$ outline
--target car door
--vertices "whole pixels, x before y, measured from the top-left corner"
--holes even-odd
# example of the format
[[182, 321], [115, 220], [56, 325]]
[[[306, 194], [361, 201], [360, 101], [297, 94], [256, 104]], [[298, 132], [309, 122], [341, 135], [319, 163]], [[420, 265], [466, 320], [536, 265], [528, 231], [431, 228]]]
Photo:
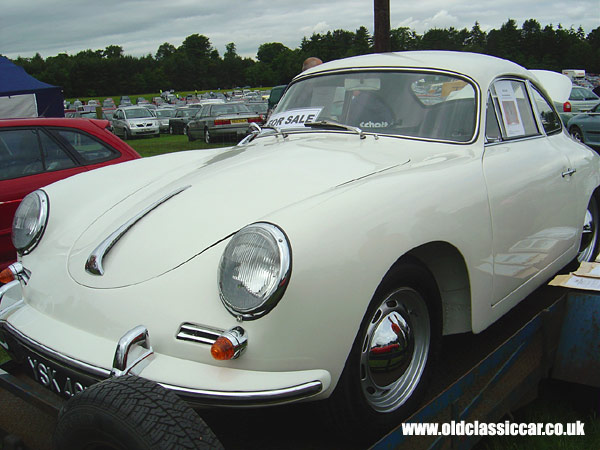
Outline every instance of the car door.
[[116, 110], [113, 116], [112, 127], [113, 125], [113, 130], [114, 134], [118, 135], [122, 135], [123, 133], [123, 111], [119, 109], [117, 110]]
[[[543, 271], [572, 249], [578, 236], [578, 224], [581, 218], [576, 213], [576, 200], [577, 190], [567, 155], [549, 140], [553, 137], [547, 133], [539, 119], [537, 108], [531, 98], [531, 89], [526, 81], [515, 79], [501, 79], [493, 83], [488, 94], [486, 132], [486, 141], [483, 162], [483, 168], [489, 201], [493, 231], [493, 261], [494, 283], [491, 305], [495, 306], [507, 299], [505, 308], [510, 307], [531, 287], [527, 282], [537, 276], [544, 276]], [[562, 129], [558, 123], [559, 134]]]

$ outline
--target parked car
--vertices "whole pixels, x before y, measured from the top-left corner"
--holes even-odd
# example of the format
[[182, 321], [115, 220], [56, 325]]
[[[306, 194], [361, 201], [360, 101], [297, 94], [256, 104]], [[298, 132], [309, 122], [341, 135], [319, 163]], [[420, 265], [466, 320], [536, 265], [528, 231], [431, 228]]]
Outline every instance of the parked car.
[[11, 242], [10, 233], [14, 213], [22, 199], [29, 193], [41, 187], [61, 179], [96, 168], [135, 159], [140, 157], [134, 150], [107, 130], [108, 121], [77, 119], [68, 119], [33, 118], [23, 119], [0, 120], [0, 271], [16, 260], [16, 252]]
[[132, 103], [129, 97], [130, 96], [121, 96], [119, 102], [119, 106], [121, 107], [128, 106], [132, 106]]
[[160, 132], [163, 133], [167, 133], [169, 130], [169, 119], [175, 116], [175, 108], [168, 108], [160, 107], [155, 110], [156, 116], [159, 122]]
[[[69, 399], [73, 392], [64, 381], [80, 390], [99, 379], [101, 384], [67, 401], [65, 409], [86, 408], [87, 421], [99, 416], [98, 397], [137, 399], [125, 385], [132, 380], [149, 379], [195, 404], [241, 407], [318, 400], [359, 439], [400, 421], [418, 406], [435, 371], [443, 335], [482, 332], [572, 260], [591, 261], [598, 254], [600, 155], [568, 136], [550, 99], [566, 100], [571, 83], [559, 73], [527, 70], [506, 60], [475, 53], [427, 51], [365, 55], [324, 63], [294, 77], [267, 124], [233, 147], [173, 153], [106, 168], [56, 183], [29, 195], [17, 212], [13, 234], [21, 258], [0, 306], [0, 330], [10, 351], [42, 362], [57, 384], [49, 383], [36, 364], [21, 364], [33, 379]], [[64, 414], [57, 420], [63, 437], [78, 433], [91, 443], [95, 430], [67, 421]], [[106, 419], [103, 435], [108, 440], [121, 419]], [[430, 98], [427, 87], [441, 83], [437, 98]], [[142, 435], [143, 430], [127, 427], [129, 435]]]
[[230, 138], [239, 140], [247, 135], [250, 123], [262, 123], [263, 120], [260, 114], [250, 110], [246, 104], [230, 102], [229, 103], [213, 104], [207, 104], [203, 105], [200, 111], [192, 120], [188, 122], [186, 133], [190, 142], [198, 139], [202, 139], [207, 143], [211, 143], [218, 139]]
[[116, 106], [114, 100], [111, 98], [109, 97], [104, 99], [102, 104], [103, 108], [112, 109], [116, 109]]
[[568, 122], [567, 127], [570, 133], [576, 140], [591, 146], [600, 146], [600, 101], [590, 111], [579, 114], [571, 118]]
[[118, 136], [126, 140], [134, 137], [150, 135], [156, 137], [160, 136], [159, 122], [155, 115], [146, 107], [136, 106], [129, 106], [127, 107], [119, 107], [114, 113], [112, 119], [113, 132]]
[[200, 108], [196, 107], [196, 105], [191, 106], [176, 107], [175, 113], [173, 117], [169, 118], [169, 134], [187, 134], [187, 125], [190, 120], [199, 112]]
[[555, 106], [559, 112], [565, 126], [571, 118], [577, 113], [589, 111], [593, 107], [600, 102], [600, 98], [590, 89], [584, 87], [573, 85], [569, 98], [563, 102], [555, 102]]

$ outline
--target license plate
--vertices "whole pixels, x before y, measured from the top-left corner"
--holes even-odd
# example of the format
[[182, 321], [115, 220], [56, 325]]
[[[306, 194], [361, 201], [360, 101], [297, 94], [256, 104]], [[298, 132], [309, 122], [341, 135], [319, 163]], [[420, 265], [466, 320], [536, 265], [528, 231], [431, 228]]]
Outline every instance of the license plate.
[[77, 372], [61, 365], [27, 349], [23, 349], [23, 361], [29, 376], [38, 383], [53, 392], [67, 399], [80, 392], [98, 381], [92, 377]]
[[231, 123], [247, 123], [247, 119], [233, 119], [232, 118]]

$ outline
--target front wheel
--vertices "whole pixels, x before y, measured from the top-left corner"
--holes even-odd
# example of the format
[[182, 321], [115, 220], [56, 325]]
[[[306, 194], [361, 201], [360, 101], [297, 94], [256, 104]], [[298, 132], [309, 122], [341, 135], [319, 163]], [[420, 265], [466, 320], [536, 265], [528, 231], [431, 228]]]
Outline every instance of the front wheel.
[[599, 242], [600, 236], [600, 214], [597, 201], [594, 197], [592, 197], [586, 210], [583, 226], [581, 241], [577, 259], [579, 263], [584, 262], [591, 262], [595, 260], [598, 255], [600, 248]]
[[206, 144], [210, 144], [211, 142], [211, 138], [210, 133], [208, 129], [205, 129], [204, 134], [204, 140]]
[[[335, 391], [329, 400], [332, 417], [347, 431], [362, 430], [369, 438], [386, 431], [392, 426], [398, 424], [419, 406], [426, 389], [441, 347], [441, 303], [435, 280], [428, 270], [415, 261], [397, 263], [386, 276], [378, 288], [365, 315]], [[365, 431], [365, 424], [369, 424], [369, 429]]]

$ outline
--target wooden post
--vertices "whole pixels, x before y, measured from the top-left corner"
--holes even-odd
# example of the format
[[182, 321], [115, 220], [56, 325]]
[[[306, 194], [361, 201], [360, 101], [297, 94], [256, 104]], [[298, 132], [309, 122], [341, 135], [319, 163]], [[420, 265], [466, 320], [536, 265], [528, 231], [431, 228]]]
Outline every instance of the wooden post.
[[376, 53], [387, 52], [391, 52], [390, 31], [390, 7], [389, 0], [374, 0], [374, 50]]

